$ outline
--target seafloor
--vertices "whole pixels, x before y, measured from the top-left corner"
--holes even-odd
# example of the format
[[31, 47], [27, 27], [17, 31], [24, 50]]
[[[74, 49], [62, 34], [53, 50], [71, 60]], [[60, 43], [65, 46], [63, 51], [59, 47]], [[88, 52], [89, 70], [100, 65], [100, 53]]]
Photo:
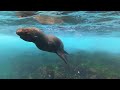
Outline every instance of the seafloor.
[[[119, 79], [120, 77], [120, 71], [119, 66], [120, 64], [119, 59], [120, 61], [120, 57], [119, 55], [115, 55], [103, 52], [87, 52], [81, 51], [69, 55], [69, 58], [67, 66], [64, 62], [62, 62], [57, 56], [55, 57], [48, 54], [44, 54], [40, 56], [40, 55], [33, 57], [32, 55], [26, 56], [25, 57], [24, 54], [22, 54], [13, 59], [17, 61], [12, 61], [14, 62], [13, 65], [15, 65], [14, 68], [16, 72], [15, 73], [16, 76], [10, 77], [11, 78], [15, 78], [32, 79]], [[55, 58], [50, 58], [50, 57], [54, 57]], [[28, 58], [29, 56], [29, 60]]]

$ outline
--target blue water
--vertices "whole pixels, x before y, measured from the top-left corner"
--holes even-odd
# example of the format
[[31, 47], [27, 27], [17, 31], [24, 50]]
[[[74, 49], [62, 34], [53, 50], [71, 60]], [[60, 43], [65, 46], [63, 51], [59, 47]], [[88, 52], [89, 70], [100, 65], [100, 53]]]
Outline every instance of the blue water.
[[[42, 51], [37, 48], [34, 44], [34, 43], [24, 41], [17, 36], [15, 32], [18, 28], [23, 27], [35, 27], [39, 28], [45, 32], [47, 34], [52, 34], [58, 37], [63, 41], [65, 48], [66, 51], [69, 52], [71, 60], [70, 58], [69, 63], [70, 61], [71, 65], [74, 60], [72, 56], [79, 52], [86, 52], [90, 53], [99, 52], [109, 53], [111, 55], [109, 56], [115, 55], [118, 57], [120, 53], [120, 23], [120, 12], [118, 11], [111, 11], [107, 12], [103, 11], [77, 11], [65, 13], [63, 14], [64, 11], [40, 11], [36, 13], [39, 15], [46, 15], [56, 17], [64, 17], [64, 16], [72, 18], [73, 19], [67, 21], [62, 24], [55, 24], [51, 25], [47, 24], [46, 25], [38, 23], [37, 21], [32, 18], [32, 16], [23, 18], [18, 18], [16, 15], [15, 11], [0, 11], [0, 78], [27, 78], [26, 76], [33, 72], [39, 68], [39, 66], [46, 65], [46, 63], [52, 65], [59, 64], [65, 65], [63, 61], [56, 55], [52, 53]], [[116, 63], [111, 67], [117, 68], [119, 72], [120, 58], [111, 62]], [[79, 56], [74, 57], [76, 62], [76, 59], [79, 63], [81, 56], [80, 58], [78, 53]], [[97, 59], [95, 60], [90, 60], [92, 64], [93, 62], [98, 60]], [[107, 64], [112, 64], [109, 59]], [[116, 65], [115, 64], [118, 63], [117, 67], [115, 67]], [[114, 75], [112, 78], [116, 78]], [[120, 77], [119, 75], [116, 77]]]

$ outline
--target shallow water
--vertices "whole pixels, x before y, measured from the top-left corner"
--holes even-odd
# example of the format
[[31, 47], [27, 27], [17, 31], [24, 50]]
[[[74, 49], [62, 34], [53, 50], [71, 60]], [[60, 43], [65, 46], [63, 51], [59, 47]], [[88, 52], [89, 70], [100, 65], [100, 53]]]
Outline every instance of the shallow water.
[[[65, 78], [74, 79], [84, 79], [91, 78], [89, 79], [106, 78], [106, 79], [113, 78], [120, 78], [120, 55], [119, 57], [120, 51], [120, 24], [119, 26], [120, 20], [119, 11], [108, 11], [110, 12], [102, 11], [76, 11], [72, 12], [56, 11], [40, 11], [36, 13], [39, 15], [46, 15], [54, 17], [64, 17], [69, 19], [65, 19], [64, 23], [61, 24], [57, 23], [52, 25], [48, 24], [43, 24], [39, 23], [31, 17], [34, 17], [32, 16], [28, 17], [20, 18], [17, 17], [15, 11], [0, 11], [0, 51], [1, 49], [0, 56], [0, 78], [3, 79], [8, 79], [25, 78], [32, 79], [36, 78], [43, 79], [67, 79]], [[34, 43], [24, 41], [17, 36], [16, 34], [16, 30], [21, 27], [35, 27], [39, 28], [45, 32], [47, 34], [53, 34], [58, 37], [63, 41], [65, 48], [65, 49], [69, 54], [68, 59], [69, 65], [66, 65], [56, 54], [43, 51], [39, 50], [34, 44]]]

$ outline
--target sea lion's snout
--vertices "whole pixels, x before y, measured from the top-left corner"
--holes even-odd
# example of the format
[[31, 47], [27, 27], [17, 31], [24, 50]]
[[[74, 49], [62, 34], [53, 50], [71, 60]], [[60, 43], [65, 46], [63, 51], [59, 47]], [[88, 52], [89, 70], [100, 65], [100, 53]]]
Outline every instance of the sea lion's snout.
[[16, 34], [19, 35], [22, 33], [22, 30], [20, 29], [16, 31]]

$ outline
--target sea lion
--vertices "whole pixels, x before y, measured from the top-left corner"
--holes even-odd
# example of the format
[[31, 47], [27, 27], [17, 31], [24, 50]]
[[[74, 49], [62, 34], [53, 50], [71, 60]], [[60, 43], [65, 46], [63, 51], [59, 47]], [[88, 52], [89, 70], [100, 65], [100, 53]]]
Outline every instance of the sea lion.
[[40, 30], [40, 29], [34, 27], [30, 27], [28, 28], [19, 28], [16, 32], [16, 34], [20, 36], [20, 38], [28, 42], [32, 42], [41, 50], [50, 52], [55, 53], [64, 60], [64, 61], [67, 65], [67, 55], [68, 53], [64, 50], [64, 46], [61, 40], [55, 36], [51, 35], [47, 35]]
[[36, 12], [38, 11], [16, 11], [16, 15], [20, 18], [31, 16], [36, 15]]

